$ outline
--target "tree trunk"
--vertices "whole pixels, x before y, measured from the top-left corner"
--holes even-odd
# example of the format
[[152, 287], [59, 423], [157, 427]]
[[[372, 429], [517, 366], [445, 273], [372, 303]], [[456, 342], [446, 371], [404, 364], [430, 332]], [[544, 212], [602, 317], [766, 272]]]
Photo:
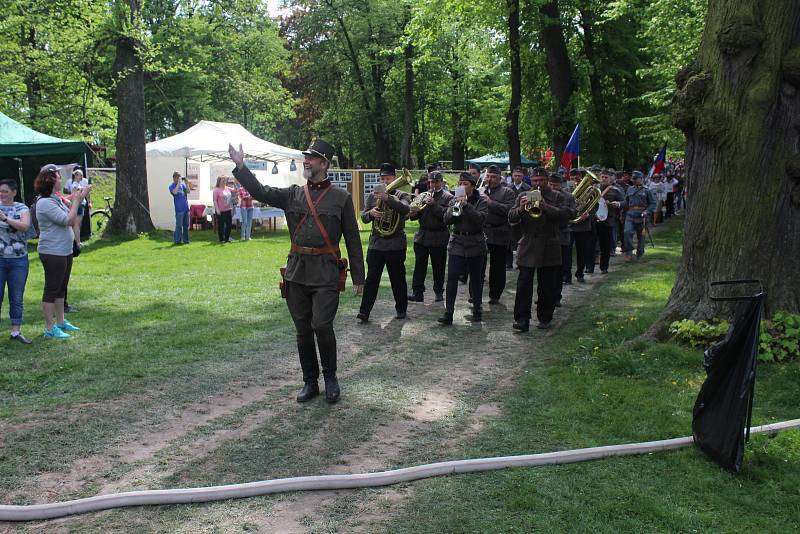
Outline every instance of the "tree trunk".
[[687, 137], [686, 154], [688, 203], [682, 262], [667, 306], [653, 333], [661, 334], [675, 317], [701, 318], [728, 313], [729, 309], [710, 302], [707, 283], [718, 280], [760, 278], [767, 293], [767, 315], [777, 310], [800, 312], [800, 122], [800, 3], [788, 0], [771, 2], [711, 0], [702, 41], [696, 61], [677, 75], [678, 90], [673, 103], [673, 122]]
[[403, 167], [408, 168], [412, 168], [411, 158], [412, 142], [412, 134], [414, 126], [414, 75], [412, 62], [414, 55], [414, 48], [412, 44], [406, 44], [404, 51], [405, 79], [404, 102], [404, 123], [400, 162]]
[[540, 6], [539, 11], [541, 22], [540, 40], [546, 53], [546, 68], [548, 75], [550, 89], [556, 105], [553, 122], [553, 148], [556, 154], [556, 161], [560, 161], [561, 155], [569, 139], [571, 132], [574, 127], [574, 115], [570, 101], [574, 90], [574, 85], [571, 70], [571, 65], [563, 33], [557, 1], [553, 0]]
[[[118, 37], [114, 64], [114, 71], [119, 80], [116, 89], [116, 101], [118, 109], [118, 121], [116, 142], [117, 152], [116, 194], [113, 213], [108, 226], [108, 231], [115, 233], [136, 234], [153, 230], [154, 228], [149, 212], [145, 150], [144, 80], [142, 66], [137, 55], [137, 48], [142, 44], [127, 35]], [[122, 0], [129, 6], [132, 19], [140, 17], [140, 0]]]
[[520, 17], [519, 0], [507, 0], [509, 40], [511, 75], [511, 97], [507, 115], [507, 136], [509, 151], [509, 162], [512, 168], [521, 164], [520, 151], [519, 119], [521, 100], [521, 70], [519, 29], [520, 25]]
[[585, 55], [589, 64], [589, 74], [591, 101], [596, 121], [593, 127], [597, 129], [601, 151], [601, 165], [614, 165], [614, 149], [612, 143], [613, 136], [610, 130], [610, 124], [603, 95], [599, 72], [600, 68], [599, 62], [594, 45], [594, 31], [593, 27], [594, 21], [593, 15], [584, 8], [579, 10], [581, 17], [581, 26], [583, 30], [583, 42]]
[[[34, 67], [29, 65], [24, 77], [26, 89], [26, 94], [29, 111], [28, 115], [32, 126], [35, 128], [40, 127], [38, 123], [38, 113], [41, 100], [41, 83], [37, 71]], [[34, 28], [24, 28], [22, 31], [22, 49], [37, 50], [37, 45], [36, 32]]]

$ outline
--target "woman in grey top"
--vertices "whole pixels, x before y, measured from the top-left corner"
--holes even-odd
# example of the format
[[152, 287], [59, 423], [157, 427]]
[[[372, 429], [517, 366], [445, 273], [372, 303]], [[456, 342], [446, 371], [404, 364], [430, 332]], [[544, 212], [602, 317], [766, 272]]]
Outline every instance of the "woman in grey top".
[[24, 292], [29, 270], [29, 266], [27, 250], [27, 233], [30, 223], [29, 209], [25, 204], [13, 201], [17, 191], [17, 183], [13, 180], [5, 179], [0, 181], [0, 307], [4, 299], [5, 286], [8, 286], [9, 308], [9, 315], [11, 326], [11, 340], [20, 342], [24, 344], [31, 344], [30, 340], [21, 333], [20, 326], [22, 324]]
[[64, 301], [71, 271], [74, 234], [72, 226], [77, 219], [78, 208], [91, 189], [91, 184], [76, 192], [69, 209], [54, 193], [62, 188], [59, 168], [51, 163], [42, 168], [34, 183], [34, 188], [39, 197], [35, 205], [36, 217], [39, 228], [39, 238], [38, 251], [44, 270], [45, 279], [42, 304], [45, 326], [44, 336], [51, 338], [70, 338], [69, 331], [76, 331], [80, 329], [64, 318]]

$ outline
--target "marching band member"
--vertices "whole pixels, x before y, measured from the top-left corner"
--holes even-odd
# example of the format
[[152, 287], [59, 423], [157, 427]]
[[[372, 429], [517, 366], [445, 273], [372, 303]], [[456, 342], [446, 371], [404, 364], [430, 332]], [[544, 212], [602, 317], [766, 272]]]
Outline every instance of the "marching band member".
[[524, 332], [529, 331], [533, 294], [533, 279], [535, 273], [537, 280], [537, 318], [539, 322], [536, 328], [545, 329], [550, 327], [555, 307], [557, 303], [561, 268], [560, 225], [575, 217], [576, 213], [575, 209], [567, 205], [566, 196], [549, 188], [544, 173], [536, 173], [533, 177], [533, 188], [540, 190], [541, 198], [538, 204], [539, 217], [534, 218], [529, 211], [528, 195], [534, 191], [520, 194], [514, 206], [509, 212], [509, 221], [512, 226], [519, 226], [522, 236], [518, 245], [517, 262], [519, 272], [514, 311], [514, 329]]
[[596, 227], [598, 240], [600, 249], [600, 270], [602, 274], [607, 274], [612, 250], [616, 245], [613, 234], [618, 220], [621, 205], [624, 200], [624, 195], [621, 189], [614, 184], [615, 175], [607, 171], [601, 172], [601, 187], [603, 190], [602, 194], [607, 210], [605, 219], [601, 220], [598, 218]]
[[470, 290], [473, 297], [473, 313], [465, 318], [473, 322], [482, 320], [481, 302], [482, 298], [481, 270], [484, 266], [487, 249], [483, 228], [487, 213], [487, 204], [475, 188], [477, 177], [467, 172], [461, 172], [459, 186], [444, 216], [444, 222], [453, 226], [448, 245], [448, 270], [446, 292], [446, 311], [438, 321], [444, 325], [452, 325], [460, 275], [469, 273]]
[[[516, 198], [521, 193], [530, 190], [531, 186], [524, 179], [526, 173], [526, 169], [522, 167], [515, 167], [512, 172], [510, 188], [511, 188]], [[512, 229], [506, 256], [506, 270], [513, 270], [513, 258], [519, 237]]]
[[[502, 176], [499, 168], [491, 164], [487, 169], [484, 191], [480, 193], [487, 206], [487, 216], [484, 224], [488, 253], [486, 258], [489, 265], [489, 304], [494, 305], [499, 303], [506, 284], [506, 253], [511, 236], [511, 231], [508, 221], [508, 212], [512, 207], [517, 196], [512, 188], [502, 183]], [[485, 278], [485, 266], [481, 273]]]
[[412, 302], [424, 302], [425, 281], [428, 265], [428, 258], [430, 257], [433, 279], [433, 287], [436, 303], [444, 300], [445, 267], [447, 256], [447, 247], [450, 236], [448, 227], [444, 222], [443, 218], [453, 196], [442, 188], [443, 176], [441, 172], [432, 171], [428, 179], [430, 191], [433, 195], [425, 200], [425, 205], [420, 209], [410, 208], [410, 219], [419, 221], [419, 228], [414, 237], [414, 243], [415, 265], [412, 280], [412, 293], [407, 299]]
[[[571, 267], [571, 255], [572, 249], [570, 245], [571, 238], [569, 225], [566, 221], [559, 224], [559, 237], [562, 255], [562, 263], [566, 262]], [[551, 174], [548, 178], [548, 183], [550, 188], [557, 192], [561, 192], [564, 196], [566, 206], [573, 210], [576, 210], [576, 201], [572, 194], [563, 191], [561, 176], [557, 174]], [[559, 306], [562, 299], [563, 286], [566, 282], [564, 276], [559, 276], [558, 296], [556, 306]], [[564, 271], [562, 264], [561, 275]], [[567, 268], [568, 274], [570, 269]]]
[[632, 171], [632, 184], [625, 192], [625, 199], [622, 205], [625, 209], [624, 238], [624, 261], [629, 263], [632, 259], [633, 239], [635, 233], [637, 237], [637, 259], [644, 255], [645, 244], [642, 235], [647, 218], [652, 216], [656, 208], [656, 201], [651, 191], [642, 185], [643, 175], [641, 171]]

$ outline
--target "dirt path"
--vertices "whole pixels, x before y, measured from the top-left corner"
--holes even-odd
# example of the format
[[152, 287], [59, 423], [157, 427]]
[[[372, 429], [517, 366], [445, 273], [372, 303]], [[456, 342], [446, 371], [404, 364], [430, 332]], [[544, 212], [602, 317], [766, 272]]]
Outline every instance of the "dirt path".
[[[322, 473], [356, 473], [382, 470], [399, 466], [410, 456], [420, 455], [419, 444], [431, 439], [440, 445], [429, 455], [445, 459], [459, 441], [480, 431], [486, 420], [499, 414], [503, 394], [514, 386], [528, 359], [540, 357], [537, 340], [551, 333], [533, 329], [527, 334], [514, 333], [511, 327], [516, 272], [508, 272], [508, 284], [500, 306], [485, 306], [483, 323], [475, 326], [461, 319], [469, 311], [464, 284], [460, 286], [454, 326], [446, 328], [435, 323], [442, 311], [441, 303], [410, 304], [407, 321], [395, 321], [389, 288], [382, 289], [371, 323], [358, 326], [352, 311], [341, 310], [337, 322], [343, 399], [338, 407], [349, 402], [351, 393], [372, 376], [384, 377], [396, 372], [399, 392], [398, 411], [382, 415], [366, 438], [352, 443]], [[92, 495], [164, 486], [162, 480], [202, 461], [222, 455], [227, 446], [249, 436], [271, 422], [294, 426], [299, 407], [292, 398], [298, 385], [299, 368], [294, 358], [272, 366], [266, 374], [232, 382], [220, 393], [202, 397], [179, 409], [168, 409], [137, 421], [115, 446], [72, 463], [66, 471], [43, 473], [21, 491], [39, 503], [70, 498], [90, 487]], [[330, 511], [354, 492], [299, 493], [256, 500], [228, 502], [197, 508], [190, 517], [170, 518], [165, 526], [157, 516], [148, 524], [147, 512], [136, 512], [138, 522], [161, 530], [190, 532], [242, 530], [270, 532], [305, 532], [339, 528], [368, 532], [399, 506], [412, 487], [373, 489], [363, 507], [354, 506], [349, 514]], [[556, 324], [569, 319], [604, 275], [587, 275], [587, 283], [564, 287], [563, 306], [556, 309]], [[93, 525], [103, 530], [110, 513], [106, 512], [20, 527], [26, 531], [71, 530]], [[311, 431], [309, 443], [324, 447], [328, 426]], [[612, 271], [622, 266], [621, 256], [612, 259]], [[408, 349], [419, 345], [421, 357]], [[278, 360], [265, 356], [270, 365]]]

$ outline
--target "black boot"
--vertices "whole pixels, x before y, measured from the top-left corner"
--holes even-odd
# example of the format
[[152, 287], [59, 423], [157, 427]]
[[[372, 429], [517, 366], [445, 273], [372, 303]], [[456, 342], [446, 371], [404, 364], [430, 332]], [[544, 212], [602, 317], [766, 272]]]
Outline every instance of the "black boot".
[[481, 322], [482, 320], [482, 310], [479, 308], [473, 310], [472, 314], [465, 315], [465, 319], [472, 322]]
[[314, 382], [306, 382], [301, 390], [298, 394], [296, 398], [297, 402], [303, 403], [312, 399], [320, 394], [318, 384], [315, 380]]
[[407, 300], [410, 302], [424, 302], [424, 298], [422, 293], [413, 293], [408, 295]]
[[329, 403], [334, 403], [338, 401], [340, 396], [340, 388], [336, 376], [324, 377], [325, 387], [325, 400]]
[[452, 325], [453, 321], [453, 314], [449, 312], [445, 312], [443, 316], [436, 320], [443, 325]]
[[519, 319], [513, 324], [512, 328], [521, 332], [526, 332], [529, 330], [530, 324], [528, 320]]
[[440, 302], [444, 301], [444, 293], [436, 293], [435, 300], [435, 302]]

